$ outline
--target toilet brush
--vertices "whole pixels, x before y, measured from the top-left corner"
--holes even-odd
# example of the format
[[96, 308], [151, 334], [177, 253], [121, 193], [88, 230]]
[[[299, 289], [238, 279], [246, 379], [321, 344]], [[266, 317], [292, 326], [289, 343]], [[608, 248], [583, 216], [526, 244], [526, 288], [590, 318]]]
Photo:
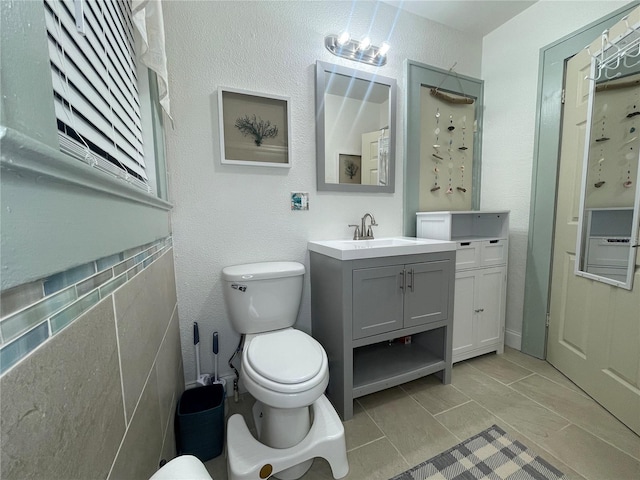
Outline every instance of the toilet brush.
[[194, 327], [193, 331], [196, 361], [196, 383], [203, 386], [211, 383], [210, 374], [201, 374], [200, 365], [199, 335], [199, 330], [197, 322], [194, 322]]
[[218, 333], [217, 331], [213, 333], [213, 338], [212, 345], [213, 343], [214, 365], [214, 378], [212, 382], [214, 384], [221, 384], [226, 393], [226, 380], [218, 378], [218, 354], [219, 350], [218, 345]]

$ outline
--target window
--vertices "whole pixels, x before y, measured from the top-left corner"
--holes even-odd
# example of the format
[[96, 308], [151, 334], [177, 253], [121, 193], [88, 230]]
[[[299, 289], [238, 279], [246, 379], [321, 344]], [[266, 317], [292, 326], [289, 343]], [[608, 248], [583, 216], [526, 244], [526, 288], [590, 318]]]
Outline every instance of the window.
[[81, 2], [66, 0], [45, 0], [44, 4], [55, 111], [61, 150], [100, 169], [122, 178], [150, 192], [144, 158], [140, 106], [131, 4], [126, 0], [103, 1], [99, 0], [85, 0]]
[[[0, 217], [0, 245], [2, 249], [0, 287], [2, 291], [102, 258], [165, 238], [170, 234], [169, 212], [172, 206], [167, 200], [163, 133], [155, 75], [143, 65], [136, 65], [130, 0], [82, 0], [0, 1], [0, 70], [2, 74], [0, 120], [0, 194], [3, 213]], [[84, 22], [84, 37], [76, 28], [76, 17]], [[83, 13], [78, 17], [75, 7], [83, 4]]]

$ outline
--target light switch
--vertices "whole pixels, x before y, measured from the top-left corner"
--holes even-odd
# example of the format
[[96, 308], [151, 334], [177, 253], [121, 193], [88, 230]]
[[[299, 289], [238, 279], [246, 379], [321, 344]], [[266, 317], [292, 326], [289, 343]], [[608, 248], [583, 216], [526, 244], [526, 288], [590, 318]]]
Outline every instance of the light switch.
[[291, 192], [291, 210], [309, 210], [309, 196], [308, 192]]

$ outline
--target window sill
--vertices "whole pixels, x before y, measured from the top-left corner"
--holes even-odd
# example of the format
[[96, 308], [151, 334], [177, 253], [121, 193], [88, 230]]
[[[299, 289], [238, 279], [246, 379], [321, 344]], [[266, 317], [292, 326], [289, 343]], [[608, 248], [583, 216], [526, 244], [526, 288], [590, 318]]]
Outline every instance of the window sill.
[[0, 126], [0, 166], [4, 172], [27, 172], [41, 176], [46, 176], [56, 181], [81, 187], [166, 211], [172, 210], [173, 204], [156, 197], [104, 172], [100, 171], [11, 128]]

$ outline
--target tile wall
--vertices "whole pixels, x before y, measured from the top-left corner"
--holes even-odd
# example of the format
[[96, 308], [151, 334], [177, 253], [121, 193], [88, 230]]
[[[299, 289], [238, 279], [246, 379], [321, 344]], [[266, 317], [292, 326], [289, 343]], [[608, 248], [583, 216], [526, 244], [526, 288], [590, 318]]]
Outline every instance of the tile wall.
[[[59, 322], [51, 312], [55, 305], [47, 304], [45, 320], [25, 332], [12, 334], [8, 327], [2, 330], [19, 340], [40, 329], [39, 336], [20, 358], [7, 357], [13, 362], [0, 377], [0, 448], [3, 479], [50, 478], [148, 479], [157, 469], [161, 458], [169, 460], [175, 456], [173, 413], [184, 386], [172, 247], [170, 241], [163, 241], [129, 264], [125, 252], [112, 259], [111, 266], [98, 265], [89, 278], [78, 279], [73, 272], [64, 272], [74, 283], [71, 288], [61, 275], [48, 284], [61, 289], [46, 293], [46, 299], [72, 288], [77, 299], [64, 305]], [[39, 292], [37, 284], [32, 293], [24, 293], [38, 298]], [[10, 345], [4, 337], [3, 349]]]

